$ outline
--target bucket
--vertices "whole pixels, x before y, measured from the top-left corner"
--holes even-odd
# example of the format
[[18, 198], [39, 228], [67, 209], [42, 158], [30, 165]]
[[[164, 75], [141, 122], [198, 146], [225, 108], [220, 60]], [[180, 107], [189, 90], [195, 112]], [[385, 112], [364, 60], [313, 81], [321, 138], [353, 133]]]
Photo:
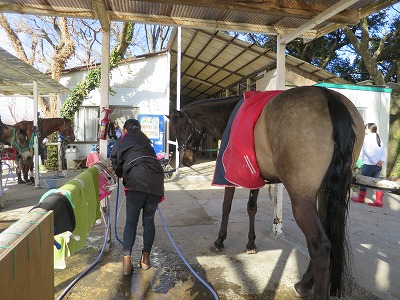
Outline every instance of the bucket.
[[55, 179], [47, 179], [43, 182], [45, 182], [45, 188], [48, 189], [52, 189], [57, 188], [57, 180]]

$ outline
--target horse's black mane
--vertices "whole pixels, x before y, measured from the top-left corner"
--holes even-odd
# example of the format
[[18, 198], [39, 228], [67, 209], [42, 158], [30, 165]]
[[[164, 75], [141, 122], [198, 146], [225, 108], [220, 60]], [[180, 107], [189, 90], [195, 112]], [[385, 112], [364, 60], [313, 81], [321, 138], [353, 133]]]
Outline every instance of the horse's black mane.
[[220, 98], [216, 98], [204, 99], [193, 102], [188, 104], [183, 108], [184, 110], [188, 108], [191, 109], [191, 108], [195, 108], [203, 106], [208, 106], [212, 105], [213, 106], [217, 106], [226, 105], [232, 102], [235, 103], [239, 101], [242, 97], [243, 96], [229, 96], [231, 97]]

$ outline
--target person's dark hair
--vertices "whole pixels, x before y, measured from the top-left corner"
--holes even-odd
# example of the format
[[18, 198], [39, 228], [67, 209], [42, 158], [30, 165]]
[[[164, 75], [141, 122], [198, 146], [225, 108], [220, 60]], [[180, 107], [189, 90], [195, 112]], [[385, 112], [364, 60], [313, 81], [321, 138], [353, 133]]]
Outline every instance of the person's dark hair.
[[132, 133], [142, 137], [146, 139], [151, 143], [151, 141], [147, 136], [146, 134], [141, 131], [141, 126], [138, 120], [134, 119], [127, 119], [129, 120], [125, 121], [123, 128], [127, 130], [128, 133]]
[[134, 119], [129, 119], [125, 121], [123, 128], [127, 130], [129, 132], [136, 132], [141, 130], [141, 126], [138, 120]]
[[379, 134], [377, 132], [377, 125], [374, 123], [368, 123], [364, 126], [372, 132], [370, 133], [376, 133], [376, 137], [378, 146], [381, 147], [381, 140]]

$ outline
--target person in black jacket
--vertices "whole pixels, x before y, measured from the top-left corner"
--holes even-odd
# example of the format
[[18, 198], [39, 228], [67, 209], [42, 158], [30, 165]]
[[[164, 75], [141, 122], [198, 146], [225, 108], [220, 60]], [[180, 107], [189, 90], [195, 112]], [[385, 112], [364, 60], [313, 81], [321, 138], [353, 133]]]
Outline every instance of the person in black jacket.
[[155, 228], [154, 217], [158, 204], [164, 196], [164, 175], [162, 167], [157, 158], [154, 150], [149, 139], [141, 130], [140, 123], [135, 119], [128, 119], [123, 126], [123, 135], [120, 139], [116, 141], [112, 149], [110, 158], [116, 174], [119, 178], [123, 178], [126, 194], [126, 221], [123, 236], [123, 275], [131, 275], [133, 271], [133, 266], [131, 260], [131, 254], [133, 246], [135, 242], [136, 234], [140, 213], [142, 210], [143, 240], [143, 248], [140, 263], [141, 268], [145, 270], [150, 269], [150, 254], [155, 236]]

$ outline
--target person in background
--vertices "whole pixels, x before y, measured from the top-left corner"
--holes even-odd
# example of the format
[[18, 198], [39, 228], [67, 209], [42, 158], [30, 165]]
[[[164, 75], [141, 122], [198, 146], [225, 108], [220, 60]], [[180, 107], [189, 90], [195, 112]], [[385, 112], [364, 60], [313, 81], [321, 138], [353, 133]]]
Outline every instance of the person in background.
[[116, 119], [114, 123], [115, 127], [115, 133], [116, 139], [120, 139], [122, 135], [122, 132], [120, 128], [117, 120]]
[[143, 248], [140, 263], [141, 268], [145, 270], [150, 269], [150, 254], [155, 237], [155, 229], [154, 216], [159, 203], [164, 197], [164, 173], [149, 139], [141, 130], [140, 123], [135, 119], [129, 119], [124, 123], [123, 130], [123, 136], [117, 140], [112, 148], [110, 158], [116, 174], [119, 178], [123, 178], [126, 194], [126, 221], [123, 236], [123, 275], [130, 275], [133, 271], [133, 266], [131, 260], [131, 253], [135, 242], [136, 234], [140, 213], [142, 212], [143, 238]]
[[[386, 154], [384, 149], [382, 140], [377, 132], [377, 125], [374, 123], [368, 123], [365, 127], [365, 136], [362, 149], [360, 155], [362, 159], [363, 163], [361, 175], [367, 176], [375, 178], [379, 178], [382, 170], [382, 166], [386, 160]], [[352, 201], [362, 203], [364, 203], [367, 189], [368, 188], [364, 186], [360, 186], [360, 189], [358, 197], [351, 197]], [[383, 207], [383, 203], [382, 201], [384, 194], [382, 190], [377, 190], [375, 196], [376, 194], [375, 202], [368, 204], [371, 206]]]

